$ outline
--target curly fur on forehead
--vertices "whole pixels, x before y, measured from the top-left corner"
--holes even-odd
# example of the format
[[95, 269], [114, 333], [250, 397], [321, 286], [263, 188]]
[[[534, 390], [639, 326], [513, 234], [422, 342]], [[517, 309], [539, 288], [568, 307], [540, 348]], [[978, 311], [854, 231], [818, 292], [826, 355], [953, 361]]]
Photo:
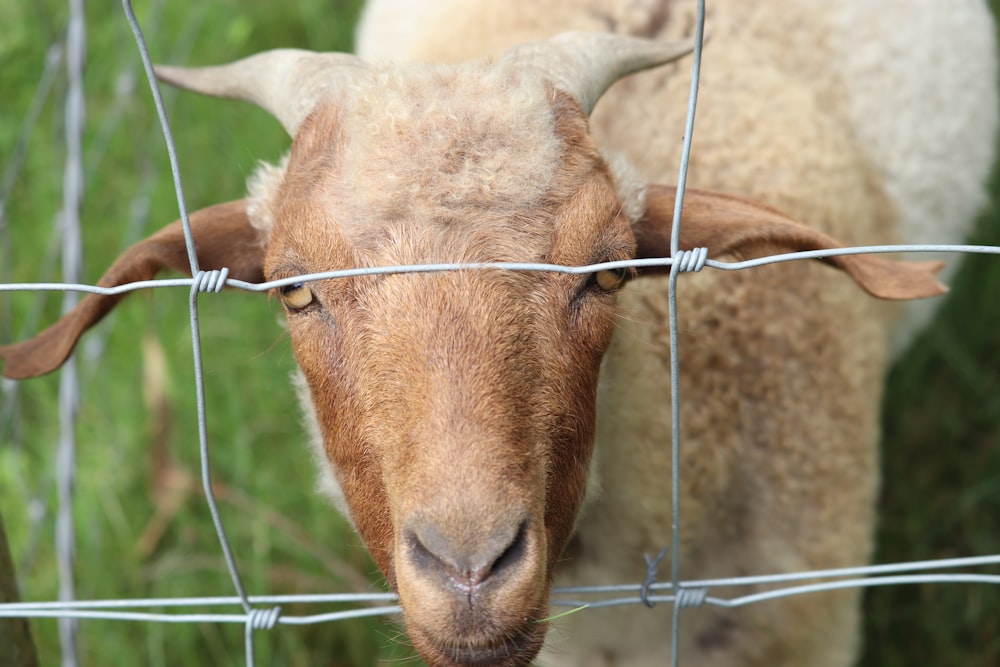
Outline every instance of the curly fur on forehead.
[[[486, 61], [458, 66], [411, 64], [378, 67], [347, 90], [337, 108], [337, 137], [331, 137], [331, 150], [336, 150], [335, 173], [342, 224], [370, 227], [371, 223], [417, 219], [447, 224], [486, 215], [495, 219], [535, 208], [550, 190], [564, 145], [557, 133], [549, 85], [537, 75], [499, 63]], [[275, 167], [264, 164], [249, 181], [250, 214], [255, 225], [268, 231], [274, 225], [273, 197], [285, 174], [287, 162]]]
[[346, 144], [338, 166], [344, 180], [355, 188], [357, 210], [354, 220], [366, 214], [386, 220], [403, 216], [444, 221], [485, 210], [503, 215], [537, 206], [549, 187], [561, 149], [545, 82], [509, 68], [486, 63], [461, 66], [435, 66], [411, 65], [383, 69], [349, 97], [342, 122]]

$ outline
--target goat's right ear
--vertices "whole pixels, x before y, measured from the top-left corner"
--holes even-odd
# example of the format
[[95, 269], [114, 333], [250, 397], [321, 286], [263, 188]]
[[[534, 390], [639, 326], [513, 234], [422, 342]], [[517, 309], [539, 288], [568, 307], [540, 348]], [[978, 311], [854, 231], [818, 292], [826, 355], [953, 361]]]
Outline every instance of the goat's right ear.
[[[217, 270], [227, 266], [231, 278], [256, 283], [263, 282], [264, 234], [250, 223], [246, 211], [246, 199], [208, 207], [191, 214], [190, 221], [201, 270]], [[127, 293], [113, 295], [88, 294], [73, 309], [54, 324], [27, 341], [0, 347], [0, 358], [5, 360], [3, 376], [14, 379], [24, 379], [49, 373], [57, 368], [69, 357], [81, 335], [105, 316]], [[191, 275], [182, 225], [179, 219], [125, 251], [98, 282], [99, 286], [110, 287], [153, 278], [162, 269], [171, 269]]]
[[[742, 197], [688, 188], [685, 194], [679, 245], [682, 250], [704, 247], [709, 250], [709, 259], [730, 253], [746, 258], [776, 253], [844, 248], [840, 241], [807, 226], [773, 208]], [[897, 300], [923, 298], [943, 294], [948, 290], [935, 277], [944, 264], [937, 261], [895, 261], [871, 255], [858, 254], [826, 257], [821, 261], [843, 271], [868, 293], [879, 298]], [[670, 255], [670, 242], [676, 187], [649, 184], [646, 195], [646, 213], [632, 226], [637, 242], [637, 258], [665, 257]], [[666, 272], [670, 269], [646, 268], [639, 273]]]

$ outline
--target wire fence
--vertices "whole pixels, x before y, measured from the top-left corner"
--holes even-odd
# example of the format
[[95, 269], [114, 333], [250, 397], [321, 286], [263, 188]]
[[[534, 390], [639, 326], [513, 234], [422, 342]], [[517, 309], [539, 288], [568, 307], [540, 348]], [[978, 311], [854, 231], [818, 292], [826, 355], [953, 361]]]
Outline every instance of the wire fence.
[[[948, 571], [1000, 565], [1000, 554], [749, 577], [688, 581], [679, 577], [679, 559], [672, 558], [668, 581], [657, 582], [659, 561], [667, 553], [679, 553], [679, 472], [681, 388], [679, 384], [676, 297], [678, 274], [703, 269], [742, 270], [772, 263], [863, 253], [928, 252], [1000, 254], [1000, 247], [978, 245], [932, 245], [870, 246], [783, 254], [739, 262], [708, 260], [705, 249], [686, 251], [678, 249], [681, 210], [694, 123], [704, 21], [704, 1], [699, 2], [691, 91], [669, 257], [574, 266], [530, 263], [441, 264], [385, 267], [322, 272], [258, 284], [228, 278], [228, 270], [201, 272], [194, 248], [176, 153], [165, 108], [154, 78], [148, 48], [129, 0], [121, 2], [136, 42], [166, 142], [193, 278], [145, 280], [111, 288], [80, 283], [81, 247], [78, 217], [84, 172], [80, 148], [83, 119], [82, 64], [86, 50], [82, 0], [69, 0], [70, 18], [66, 41], [51, 47], [45, 72], [37, 90], [39, 100], [48, 93], [57, 63], [66, 56], [69, 81], [65, 120], [67, 149], [61, 217], [63, 278], [61, 282], [0, 283], [0, 291], [64, 292], [64, 314], [74, 305], [77, 292], [109, 295], [154, 288], [187, 288], [197, 397], [201, 481], [235, 593], [231, 596], [106, 600], [76, 600], [74, 589], [74, 534], [72, 503], [75, 468], [74, 421], [79, 401], [79, 384], [72, 359], [63, 367], [59, 392], [60, 437], [57, 456], [59, 601], [0, 603], [0, 618], [59, 618], [63, 665], [76, 665], [77, 619], [93, 619], [165, 623], [214, 623], [244, 626], [246, 665], [254, 665], [254, 632], [282, 625], [306, 625], [401, 612], [393, 593], [346, 593], [322, 595], [248, 595], [217, 506], [211, 471], [199, 319], [199, 295], [228, 287], [261, 293], [294, 283], [378, 274], [481, 270], [540, 271], [580, 274], [621, 267], [669, 267], [671, 385], [673, 532], [670, 546], [657, 558], [647, 558], [648, 572], [645, 581], [628, 584], [554, 589], [552, 605], [574, 609], [660, 603], [673, 604], [673, 637], [677, 638], [682, 609], [704, 605], [737, 607], [777, 598], [838, 589], [925, 583], [1000, 585], [1000, 575]], [[357, 605], [349, 610], [300, 615], [283, 612], [283, 605], [333, 604]], [[770, 589], [736, 597], [719, 597], [711, 593], [718, 588], [770, 586]], [[22, 145], [4, 177], [1, 204], [10, 193]], [[678, 642], [673, 641], [672, 665], [679, 665]], [[5, 383], [7, 397], [14, 393], [14, 383]], [[0, 217], [0, 233], [7, 223]]]

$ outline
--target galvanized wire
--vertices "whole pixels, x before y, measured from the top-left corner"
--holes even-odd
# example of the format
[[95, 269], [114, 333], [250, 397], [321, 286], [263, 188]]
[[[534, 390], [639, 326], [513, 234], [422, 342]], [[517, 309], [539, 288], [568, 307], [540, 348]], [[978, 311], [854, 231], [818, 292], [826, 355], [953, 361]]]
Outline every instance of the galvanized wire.
[[[609, 269], [630, 268], [671, 267], [675, 262], [680, 264], [680, 272], [695, 272], [705, 267], [728, 271], [742, 270], [775, 263], [863, 254], [916, 253], [1000, 255], [1000, 246], [961, 244], [899, 244], [895, 245], [878, 245], [791, 252], [742, 261], [704, 259], [704, 249], [681, 250], [676, 258], [667, 257], [620, 260], [582, 265], [562, 265], [543, 263], [485, 262], [469, 263], [437, 263], [354, 268], [311, 273], [259, 283], [252, 283], [226, 277], [224, 286], [259, 293], [298, 283], [356, 277], [395, 274], [435, 273], [457, 271], [497, 270], [521, 272], [549, 272], [573, 275], [582, 275]], [[115, 295], [146, 289], [182, 287], [188, 288], [205, 279], [188, 277], [137, 281], [111, 287], [79, 283], [57, 283], [49, 282], [0, 284], [0, 291], [72, 291], [106, 295]]]
[[[698, 261], [691, 260], [692, 254], [685, 253], [682, 260], [679, 244], [684, 197], [686, 192], [687, 174], [693, 137], [700, 78], [701, 61], [704, 38], [705, 0], [698, 0], [694, 51], [691, 69], [691, 79], [689, 96], [671, 232], [670, 253], [672, 260], [668, 283], [668, 317], [669, 321], [671, 436], [671, 579], [672, 589], [680, 595], [680, 458], [681, 436], [679, 369], [679, 333], [677, 306], [677, 281], [682, 269], [691, 270], [700, 269], [707, 258], [707, 251], [701, 250], [697, 253]], [[679, 666], [679, 643], [681, 604], [674, 604], [671, 629], [671, 666]], [[654, 561], [648, 561], [647, 582], [653, 578]], [[654, 604], [647, 595], [645, 602], [648, 606]]]
[[122, 5], [136, 42], [166, 143], [183, 230], [191, 274], [194, 278], [190, 290], [189, 307], [195, 381], [196, 398], [198, 409], [198, 431], [201, 474], [203, 489], [231, 580], [241, 600], [246, 617], [245, 651], [248, 667], [254, 667], [254, 657], [252, 631], [260, 627], [271, 628], [274, 622], [261, 623], [257, 610], [251, 606], [231, 547], [225, 531], [214, 493], [212, 482], [208, 440], [207, 409], [205, 398], [198, 302], [199, 293], [205, 291], [218, 291], [222, 289], [227, 271], [223, 271], [217, 280], [213, 278], [206, 282], [205, 276], [200, 269], [187, 209], [176, 151], [166, 111], [154, 72], [152, 60], [130, 0], [122, 0]]
[[[539, 271], [579, 274], [621, 267], [670, 267], [668, 294], [670, 309], [673, 525], [670, 550], [671, 566], [670, 582], [655, 582], [658, 560], [650, 557], [646, 581], [634, 584], [554, 589], [552, 606], [595, 608], [631, 604], [673, 603], [672, 629], [672, 665], [680, 663], [677, 650], [681, 609], [704, 605], [736, 607], [776, 598], [837, 589], [936, 582], [1000, 586], [1000, 575], [973, 573], [944, 573], [939, 570], [1000, 565], [1000, 555], [685, 582], [679, 578], [679, 514], [680, 388], [678, 374], [676, 291], [679, 274], [708, 267], [723, 270], [740, 270], [772, 263], [864, 253], [915, 252], [1000, 254], [1000, 248], [961, 244], [872, 246], [789, 253], [739, 262], [709, 260], [704, 249], [679, 250], [678, 243], [688, 160], [693, 133], [704, 20], [704, 0], [699, 0], [691, 91], [669, 257], [571, 266], [531, 263], [467, 263], [372, 267], [316, 273], [257, 284], [228, 278], [228, 270], [202, 272], [198, 265], [177, 164], [176, 152], [146, 44], [129, 0], [121, 2], [135, 37], [166, 142], [193, 278], [140, 281], [110, 288], [81, 284], [76, 274], [68, 273], [62, 283], [0, 283], [0, 291], [51, 291], [119, 294], [141, 289], [186, 287], [189, 291], [189, 308], [199, 416], [198, 435], [203, 487], [236, 596], [74, 601], [71, 588], [60, 601], [0, 604], [0, 617], [58, 618], [67, 623], [83, 618], [141, 622], [184, 623], [234, 623], [244, 625], [246, 663], [254, 664], [253, 631], [268, 630], [280, 625], [304, 625], [371, 616], [400, 614], [397, 597], [391, 593], [255, 596], [247, 594], [215, 500], [212, 482], [197, 301], [201, 292], [217, 292], [226, 286], [259, 293], [298, 282], [340, 279], [364, 275], [490, 270]], [[378, 603], [374, 608], [359, 607], [304, 615], [286, 614], [282, 604], [356, 605]], [[164, 612], [138, 611], [144, 609], [205, 609], [214, 607], [237, 607], [239, 612], [187, 611]], [[733, 597], [712, 596], [713, 589], [749, 587], [753, 592]], [[73, 635], [68, 633], [63, 647], [64, 665], [74, 664]], [[71, 57], [82, 49], [82, 36], [76, 42], [71, 29], [67, 47]], [[67, 175], [66, 202], [74, 201], [79, 187]], [[71, 508], [72, 473], [66, 481], [67, 507]], [[64, 268], [77, 266], [71, 255], [64, 257]], [[72, 412], [67, 409], [68, 433], [72, 431]], [[74, 467], [70, 453], [60, 466]], [[71, 543], [59, 550], [71, 555]], [[73, 370], [62, 371], [72, 382]], [[70, 0], [72, 6], [78, 6], [82, 0]], [[74, 92], [71, 104], [79, 101]]]
[[[66, 64], [68, 79], [68, 91], [65, 103], [66, 145], [67, 151], [64, 170], [62, 209], [60, 213], [60, 230], [62, 234], [62, 278], [69, 283], [79, 281], [82, 274], [82, 245], [80, 225], [84, 175], [82, 149], [85, 107], [83, 72], [86, 53], [86, 29], [83, 0], [70, 0], [66, 50]], [[80, 391], [76, 360], [72, 355], [67, 361], [60, 376], [58, 412], [60, 429], [56, 457], [56, 478], [58, 497], [55, 537], [59, 578], [59, 599], [71, 602], [75, 597], [74, 570], [76, 546], [76, 531], [73, 500], [76, 470], [76, 447], [75, 426]], [[60, 618], [59, 631], [63, 667], [76, 667], [78, 625], [75, 618]], [[65, 315], [77, 305], [78, 294], [65, 291], [61, 310]]]
[[[891, 585], [936, 583], [1000, 585], [1000, 575], [975, 573], [946, 573], [942, 570], [1000, 566], [999, 555], [944, 559], [834, 569], [714, 579], [680, 581], [678, 586], [665, 582], [651, 584], [650, 601], [672, 603], [680, 598], [684, 606], [712, 605], [732, 608], [783, 597], [830, 590]], [[58, 602], [24, 602], [0, 604], [0, 617], [58, 618], [63, 616], [77, 618], [136, 621], [246, 623], [263, 612], [259, 607], [253, 613], [158, 613], [123, 611], [146, 608], [202, 608], [226, 606], [242, 607], [244, 599], [238, 596], [214, 596]], [[554, 588], [551, 604], [557, 607], [603, 607], [642, 604], [641, 583], [631, 584]], [[372, 592], [295, 595], [250, 595], [245, 600], [252, 606], [261, 605], [272, 609], [281, 605], [330, 605], [398, 602], [396, 594]], [[399, 614], [400, 608], [393, 603], [381, 606], [305, 615], [280, 615], [276, 624], [306, 625], [350, 618]], [[712, 589], [753, 588], [753, 593], [725, 598], [707, 595]], [[765, 591], [755, 590], [767, 586]]]

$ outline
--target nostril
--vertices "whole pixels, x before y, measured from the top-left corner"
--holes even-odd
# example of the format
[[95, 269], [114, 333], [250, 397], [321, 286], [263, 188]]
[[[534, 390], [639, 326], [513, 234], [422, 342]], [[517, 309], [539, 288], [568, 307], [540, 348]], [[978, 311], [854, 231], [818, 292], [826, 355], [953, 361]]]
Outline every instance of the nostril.
[[523, 522], [520, 526], [514, 538], [497, 558], [492, 562], [489, 574], [496, 575], [501, 573], [513, 567], [518, 563], [523, 560], [527, 550], [527, 522]]
[[424, 544], [416, 532], [407, 531], [406, 538], [407, 550], [411, 560], [418, 570], [428, 572], [443, 571], [447, 568], [447, 564]]
[[501, 580], [525, 560], [528, 549], [528, 522], [525, 520], [508, 526], [493, 526], [488, 530], [471, 534], [450, 535], [429, 522], [414, 522], [412, 529], [405, 532], [406, 547], [412, 565], [423, 575], [442, 579], [464, 590], [470, 590]]

